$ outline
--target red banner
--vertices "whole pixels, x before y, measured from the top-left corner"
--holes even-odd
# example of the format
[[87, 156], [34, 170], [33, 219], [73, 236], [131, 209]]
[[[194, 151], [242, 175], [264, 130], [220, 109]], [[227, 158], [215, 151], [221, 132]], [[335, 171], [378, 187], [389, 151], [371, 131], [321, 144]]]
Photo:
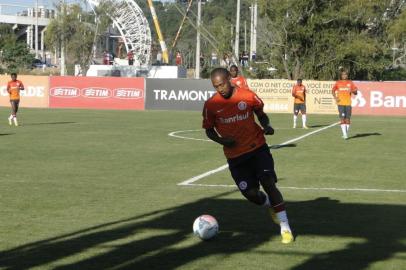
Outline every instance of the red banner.
[[355, 82], [359, 90], [357, 95], [352, 99], [353, 112], [354, 114], [373, 115], [401, 115], [406, 116], [406, 82]]
[[101, 109], [114, 109], [137, 110], [144, 110], [145, 104], [144, 78], [89, 77], [50, 77], [49, 104], [51, 108], [78, 108]]

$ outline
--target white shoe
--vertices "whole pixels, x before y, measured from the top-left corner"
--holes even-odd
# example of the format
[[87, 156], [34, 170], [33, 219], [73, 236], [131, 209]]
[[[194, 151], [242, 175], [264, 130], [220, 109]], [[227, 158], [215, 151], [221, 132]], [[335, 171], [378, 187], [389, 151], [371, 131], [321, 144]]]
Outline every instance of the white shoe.
[[9, 125], [11, 126], [12, 124], [12, 118], [8, 118]]
[[12, 119], [14, 120], [14, 125], [17, 126], [19, 125], [17, 119], [17, 118]]

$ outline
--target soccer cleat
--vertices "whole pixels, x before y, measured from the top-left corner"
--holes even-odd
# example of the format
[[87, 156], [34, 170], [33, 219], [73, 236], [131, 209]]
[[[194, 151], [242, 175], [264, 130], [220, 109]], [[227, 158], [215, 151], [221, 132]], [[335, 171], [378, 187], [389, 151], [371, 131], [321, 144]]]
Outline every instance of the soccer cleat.
[[305, 125], [304, 124], [303, 129], [310, 129]]
[[277, 216], [273, 208], [271, 207], [267, 208], [269, 209], [269, 212], [274, 223], [278, 225], [280, 225], [280, 221]]
[[294, 239], [293, 235], [291, 231], [286, 230], [281, 233], [282, 238], [281, 242], [285, 244], [293, 243]]
[[12, 119], [14, 120], [14, 124], [15, 126], [19, 126], [17, 119], [17, 118]]
[[291, 128], [295, 129], [296, 127], [296, 125], [292, 125], [294, 126]]
[[11, 126], [12, 124], [12, 118], [8, 118], [9, 125]]
[[349, 139], [348, 138], [348, 137], [349, 136], [345, 135], [341, 137], [345, 140]]

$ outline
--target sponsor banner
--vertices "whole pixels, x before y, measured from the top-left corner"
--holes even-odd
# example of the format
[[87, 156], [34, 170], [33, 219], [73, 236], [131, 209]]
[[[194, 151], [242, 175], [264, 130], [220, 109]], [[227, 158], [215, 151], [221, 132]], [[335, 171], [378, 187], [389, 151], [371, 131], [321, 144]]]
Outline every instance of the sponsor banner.
[[201, 111], [206, 100], [216, 93], [216, 92], [212, 85], [210, 80], [179, 79], [146, 79], [146, 88], [147, 92], [146, 105], [146, 109], [167, 110], [186, 110]]
[[[359, 90], [357, 95], [352, 97], [353, 114], [376, 115], [406, 115], [406, 82], [354, 82], [357, 86]], [[264, 107], [266, 112], [281, 113], [293, 113], [293, 104], [294, 100], [291, 94], [291, 91], [296, 81], [282, 80], [248, 80], [249, 87], [264, 101]], [[337, 107], [331, 93], [335, 81], [314, 81], [311, 80], [303, 82], [307, 89], [306, 105], [308, 114], [338, 114]]]
[[355, 82], [355, 83], [359, 90], [357, 96], [354, 97], [352, 101], [353, 111], [354, 114], [377, 115], [401, 115], [406, 116], [406, 82]]
[[[16, 78], [24, 83], [23, 84], [26, 89], [20, 92], [21, 99], [20, 104], [21, 107], [29, 107], [44, 108], [48, 107], [48, 97], [49, 81], [49, 77], [45, 76], [38, 76], [20, 75]], [[10, 106], [9, 97], [7, 90], [7, 82], [11, 80], [10, 76], [1, 75], [0, 78], [0, 106]]]
[[145, 101], [144, 78], [120, 78], [110, 77], [106, 78], [92, 77], [50, 77], [50, 83], [49, 96], [51, 108], [78, 108], [101, 109], [115, 109], [138, 110], [143, 110]]
[[[293, 113], [293, 109], [294, 99], [291, 93], [293, 87], [296, 83], [296, 81], [290, 80], [248, 80], [249, 87], [264, 101], [264, 108], [265, 112], [282, 113]], [[303, 84], [306, 86], [307, 92], [306, 100], [307, 112], [310, 113], [329, 114], [336, 113], [337, 107], [331, 94], [331, 90], [335, 82], [331, 81], [303, 81]]]

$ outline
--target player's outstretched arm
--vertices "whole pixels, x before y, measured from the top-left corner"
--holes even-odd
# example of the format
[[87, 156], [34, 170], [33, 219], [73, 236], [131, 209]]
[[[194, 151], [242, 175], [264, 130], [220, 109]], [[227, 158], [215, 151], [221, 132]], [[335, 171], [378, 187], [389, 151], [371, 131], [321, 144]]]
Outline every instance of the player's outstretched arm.
[[255, 111], [255, 113], [257, 116], [259, 122], [263, 129], [265, 134], [268, 135], [272, 135], [274, 134], [274, 130], [270, 124], [270, 121], [268, 116], [262, 111]]
[[226, 147], [231, 147], [235, 146], [236, 143], [234, 139], [230, 138], [226, 138], [220, 137], [214, 128], [209, 128], [211, 129], [206, 129], [206, 133], [207, 137], [216, 142]]

